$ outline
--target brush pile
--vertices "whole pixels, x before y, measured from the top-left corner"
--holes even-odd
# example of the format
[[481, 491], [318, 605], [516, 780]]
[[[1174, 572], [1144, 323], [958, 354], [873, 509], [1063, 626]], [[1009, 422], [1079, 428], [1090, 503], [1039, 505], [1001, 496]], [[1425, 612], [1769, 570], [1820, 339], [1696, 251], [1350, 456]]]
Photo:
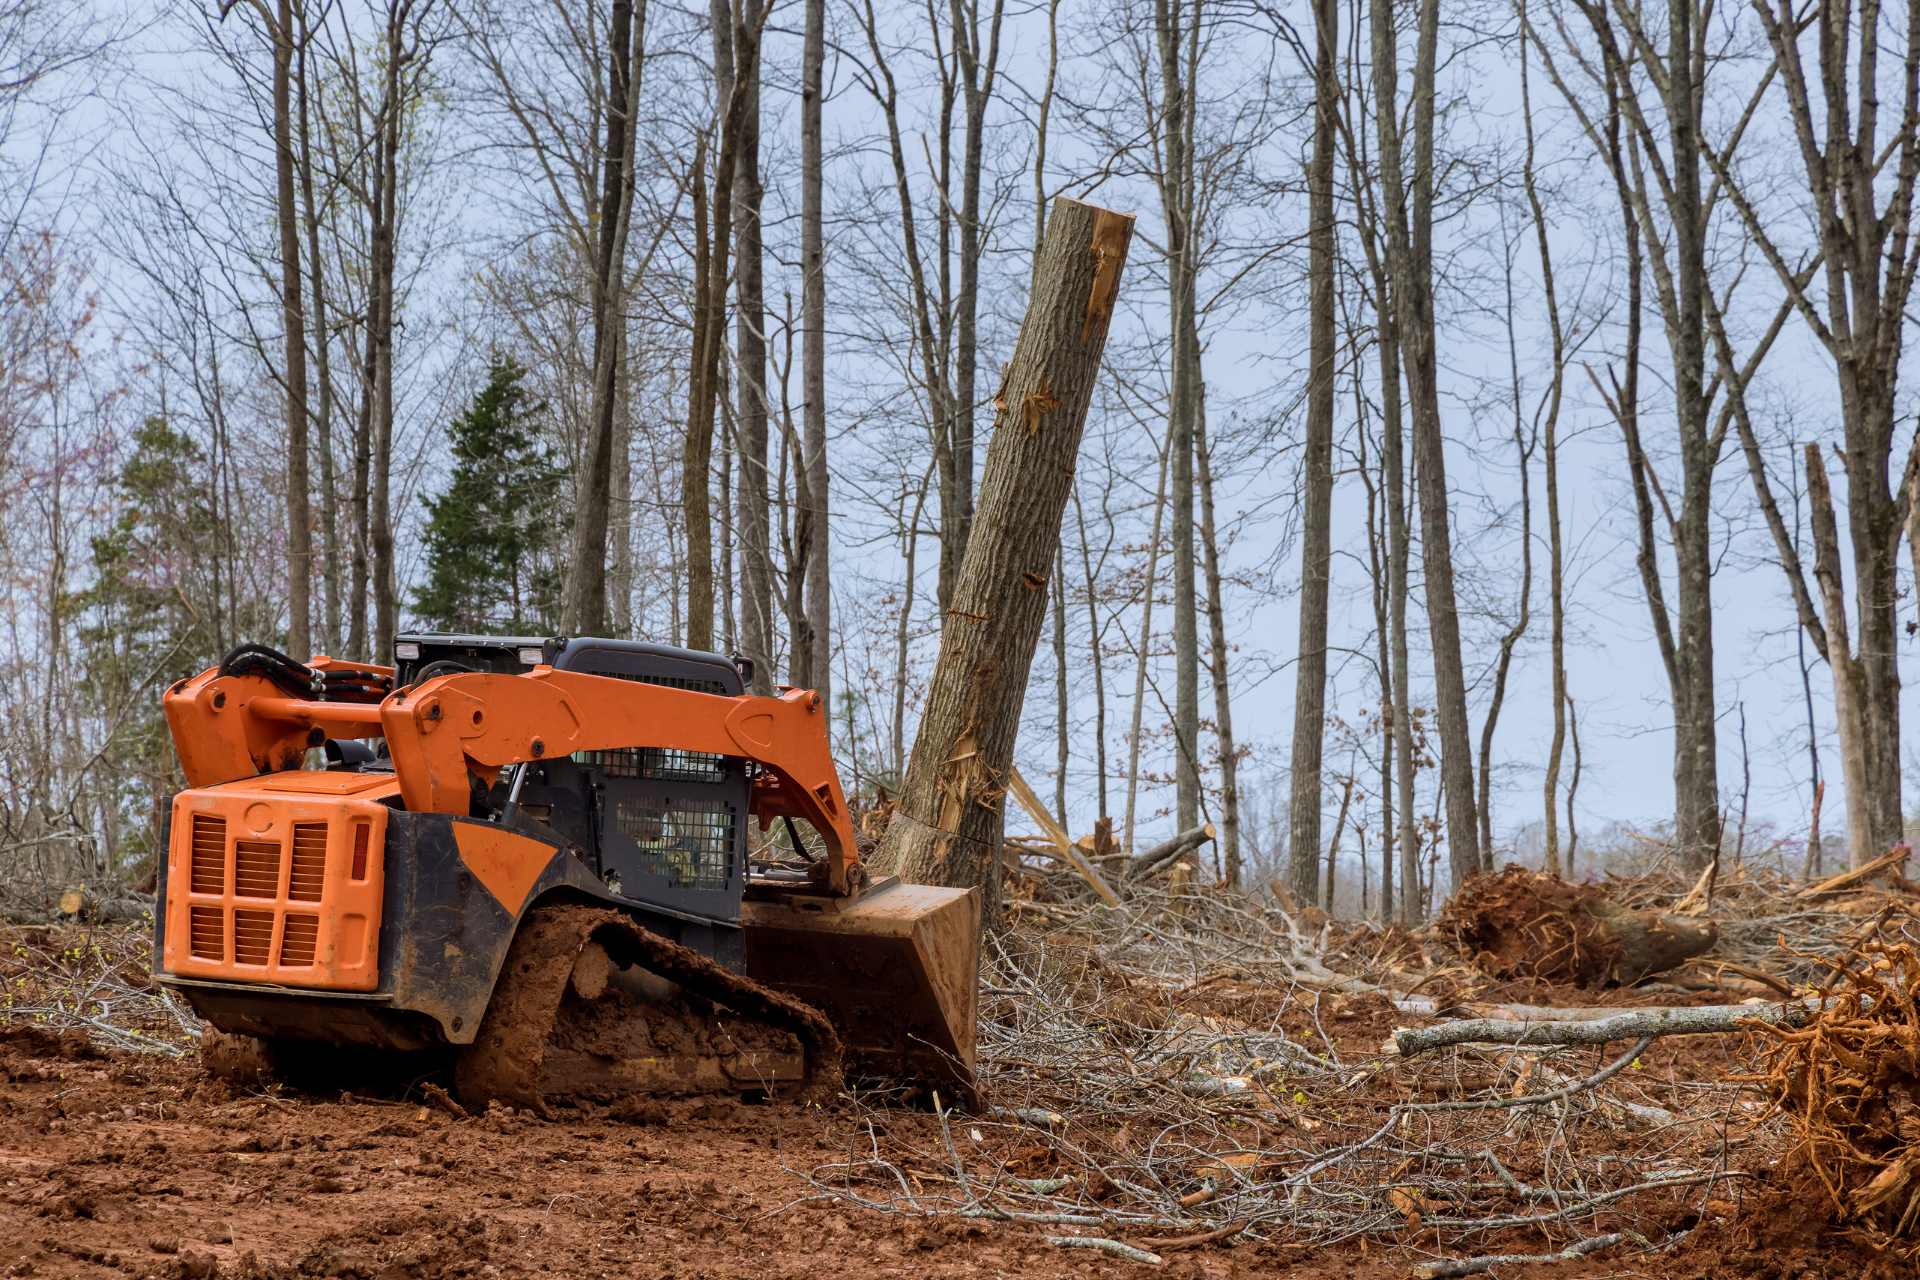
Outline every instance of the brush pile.
[[100, 928], [17, 927], [0, 930], [0, 1032], [15, 1038], [78, 1037], [81, 1045], [174, 1056], [194, 1053], [200, 1036], [200, 1022], [182, 1002], [150, 983], [149, 956], [152, 938], [144, 929]]

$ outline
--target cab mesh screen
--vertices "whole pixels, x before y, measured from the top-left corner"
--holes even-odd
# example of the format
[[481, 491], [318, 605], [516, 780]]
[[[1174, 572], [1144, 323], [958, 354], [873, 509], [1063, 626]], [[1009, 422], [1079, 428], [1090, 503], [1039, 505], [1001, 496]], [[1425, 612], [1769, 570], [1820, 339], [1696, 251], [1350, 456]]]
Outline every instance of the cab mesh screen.
[[736, 808], [722, 800], [638, 796], [620, 798], [616, 812], [616, 830], [636, 843], [646, 869], [664, 878], [672, 889], [725, 890], [732, 877]]
[[729, 759], [722, 755], [649, 747], [635, 747], [573, 753], [575, 763], [597, 766], [609, 777], [712, 783], [725, 782], [729, 774]]

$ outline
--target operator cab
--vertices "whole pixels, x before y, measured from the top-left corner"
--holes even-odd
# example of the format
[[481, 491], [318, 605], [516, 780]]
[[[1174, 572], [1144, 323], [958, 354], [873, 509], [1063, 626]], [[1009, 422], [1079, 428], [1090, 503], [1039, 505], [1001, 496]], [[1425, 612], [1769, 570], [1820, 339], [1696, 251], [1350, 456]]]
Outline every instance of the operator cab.
[[[645, 746], [646, 725], [634, 725], [634, 746], [532, 762], [504, 769], [474, 813], [504, 824], [538, 823], [566, 842], [602, 882], [622, 896], [704, 916], [731, 917], [746, 881], [752, 766], [744, 758]], [[752, 677], [748, 661], [641, 641], [407, 633], [395, 636], [395, 689], [461, 670], [522, 675], [538, 666], [726, 697], [742, 696]]]

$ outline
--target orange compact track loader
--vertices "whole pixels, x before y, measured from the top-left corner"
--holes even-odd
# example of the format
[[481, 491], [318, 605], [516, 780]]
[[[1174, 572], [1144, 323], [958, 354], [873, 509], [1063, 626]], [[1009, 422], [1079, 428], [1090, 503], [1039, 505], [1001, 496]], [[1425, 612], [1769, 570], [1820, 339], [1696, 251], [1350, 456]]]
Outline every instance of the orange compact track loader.
[[[163, 704], [189, 787], [175, 797], [156, 922], [155, 975], [225, 1036], [209, 1039], [298, 1062], [303, 1042], [450, 1053], [460, 1101], [545, 1109], [550, 1102], [721, 1092], [823, 1097], [849, 1072], [921, 1082], [977, 1102], [974, 1049], [980, 907], [977, 892], [868, 881], [829, 750], [827, 710], [810, 690], [752, 697], [746, 660], [625, 640], [399, 635], [393, 669], [317, 658], [305, 665], [263, 646], [241, 646], [215, 668], [169, 687]], [[750, 853], [748, 819], [783, 822], [793, 848]], [[794, 820], [815, 831], [823, 851], [809, 854]]]

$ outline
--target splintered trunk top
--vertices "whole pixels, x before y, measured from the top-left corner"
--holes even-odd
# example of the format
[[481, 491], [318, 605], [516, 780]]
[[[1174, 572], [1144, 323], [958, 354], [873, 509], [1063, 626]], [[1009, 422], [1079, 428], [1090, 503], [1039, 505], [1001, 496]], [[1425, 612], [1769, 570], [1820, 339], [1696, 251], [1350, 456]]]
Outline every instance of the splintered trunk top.
[[938, 661], [894, 816], [872, 861], [875, 871], [895, 873], [913, 883], [984, 887], [986, 920], [996, 919], [1004, 799], [1032, 656], [1043, 628], [1065, 507], [1133, 227], [1133, 218], [1062, 197], [1054, 201], [1018, 343], [998, 393], [972, 533], [947, 611]]

